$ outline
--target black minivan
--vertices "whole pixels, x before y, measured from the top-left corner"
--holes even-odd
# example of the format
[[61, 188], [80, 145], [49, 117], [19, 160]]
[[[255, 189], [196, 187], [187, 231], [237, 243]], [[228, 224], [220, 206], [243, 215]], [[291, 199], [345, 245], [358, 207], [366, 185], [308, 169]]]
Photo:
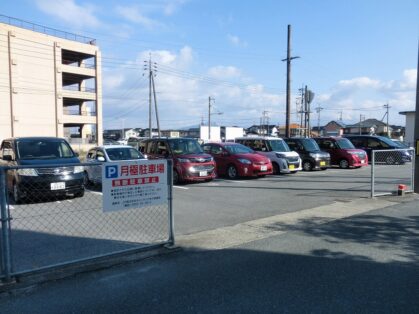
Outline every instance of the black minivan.
[[36, 201], [47, 197], [71, 195], [81, 198], [84, 194], [84, 170], [83, 166], [77, 166], [81, 162], [66, 140], [61, 138], [49, 137], [17, 137], [3, 140], [1, 147], [2, 159], [0, 164], [4, 166], [46, 166], [44, 167], [24, 167], [7, 171], [7, 182], [8, 190], [16, 204], [24, 199], [27, 201]]
[[316, 141], [311, 138], [284, 138], [285, 142], [287, 143], [291, 150], [296, 151], [300, 156], [302, 160], [302, 166], [303, 170], [308, 171], [316, 169], [325, 170], [330, 167], [330, 154], [327, 152], [321, 151]]

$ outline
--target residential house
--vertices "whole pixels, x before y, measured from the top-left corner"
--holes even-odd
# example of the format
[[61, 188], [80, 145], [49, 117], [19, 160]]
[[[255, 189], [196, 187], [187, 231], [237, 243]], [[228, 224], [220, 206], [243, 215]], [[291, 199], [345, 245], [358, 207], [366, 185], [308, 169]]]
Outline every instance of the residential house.
[[351, 125], [347, 125], [344, 129], [344, 134], [364, 134], [369, 135], [367, 134], [374, 135], [372, 134], [386, 136], [391, 133], [392, 130], [390, 126], [388, 130], [386, 123], [383, 122], [376, 119], [367, 119]]
[[404, 141], [407, 145], [414, 147], [414, 135], [415, 129], [414, 131], [415, 125], [415, 111], [404, 111], [398, 113], [406, 116], [405, 130], [405, 134]]

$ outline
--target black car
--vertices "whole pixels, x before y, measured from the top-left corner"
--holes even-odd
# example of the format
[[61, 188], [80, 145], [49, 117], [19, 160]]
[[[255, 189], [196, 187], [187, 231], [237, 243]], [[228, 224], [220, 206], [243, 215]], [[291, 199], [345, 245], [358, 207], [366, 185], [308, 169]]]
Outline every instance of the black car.
[[[84, 194], [84, 170], [82, 166], [77, 166], [81, 162], [68, 143], [64, 139], [52, 137], [19, 137], [3, 140], [1, 145], [2, 159], [2, 165], [5, 166], [17, 167], [7, 171], [7, 182], [8, 190], [16, 204], [24, 199], [27, 201], [43, 199], [47, 197], [72, 195], [76, 197], [82, 197]], [[27, 166], [37, 166], [33, 168]]]
[[408, 151], [409, 150], [403, 150], [399, 145], [395, 143], [390, 139], [386, 137], [374, 135], [342, 135], [349, 139], [356, 148], [362, 149], [367, 152], [368, 158], [372, 162], [372, 151], [377, 150], [390, 150], [387, 152], [375, 153], [375, 162], [390, 164], [403, 164], [412, 160], [412, 157]]
[[300, 156], [302, 160], [302, 166], [303, 170], [308, 171], [316, 169], [325, 170], [330, 167], [330, 154], [326, 152], [321, 151], [317, 143], [311, 138], [284, 138], [285, 142], [287, 143], [291, 150], [296, 151]]

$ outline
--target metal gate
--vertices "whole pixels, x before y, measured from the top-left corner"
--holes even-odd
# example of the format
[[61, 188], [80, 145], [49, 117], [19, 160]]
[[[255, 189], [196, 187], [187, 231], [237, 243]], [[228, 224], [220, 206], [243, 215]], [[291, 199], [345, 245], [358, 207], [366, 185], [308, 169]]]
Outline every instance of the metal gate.
[[371, 152], [371, 197], [394, 194], [401, 188], [406, 192], [413, 192], [414, 188], [415, 157], [415, 153], [414, 149], [397, 149], [393, 150], [375, 150]]

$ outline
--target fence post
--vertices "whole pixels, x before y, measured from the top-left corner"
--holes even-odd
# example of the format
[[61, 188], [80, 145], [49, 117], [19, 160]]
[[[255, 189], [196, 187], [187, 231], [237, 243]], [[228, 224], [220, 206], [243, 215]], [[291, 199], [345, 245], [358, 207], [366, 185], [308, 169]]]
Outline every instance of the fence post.
[[1, 215], [2, 235], [2, 242], [1, 244], [3, 252], [2, 251], [3, 261], [3, 269], [5, 277], [5, 281], [8, 282], [11, 280], [11, 274], [12, 270], [11, 263], [11, 255], [10, 232], [10, 221], [8, 209], [7, 198], [7, 178], [6, 174], [7, 168], [0, 167], [0, 211]]
[[168, 187], [168, 195], [169, 215], [169, 238], [168, 240], [171, 246], [175, 245], [174, 228], [174, 224], [173, 203], [173, 160], [169, 159], [168, 161], [167, 159], [167, 167], [168, 177], [167, 175], [168, 183], [167, 181]]
[[411, 149], [412, 157], [412, 161], [411, 159], [412, 167], [411, 184], [412, 189], [411, 189], [413, 193], [415, 190], [415, 182], [414, 177], [415, 179], [415, 174], [416, 156], [414, 148], [413, 151]]
[[373, 149], [371, 152], [371, 186], [371, 198], [374, 198], [375, 190], [374, 192], [375, 178], [375, 152]]

